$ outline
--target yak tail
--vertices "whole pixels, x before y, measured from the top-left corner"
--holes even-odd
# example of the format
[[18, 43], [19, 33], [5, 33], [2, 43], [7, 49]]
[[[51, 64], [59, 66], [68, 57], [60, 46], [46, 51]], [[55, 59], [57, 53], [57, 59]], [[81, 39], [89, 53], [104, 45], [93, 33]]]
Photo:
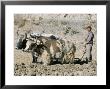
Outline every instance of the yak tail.
[[25, 39], [27, 39], [27, 33], [25, 33], [24, 38]]

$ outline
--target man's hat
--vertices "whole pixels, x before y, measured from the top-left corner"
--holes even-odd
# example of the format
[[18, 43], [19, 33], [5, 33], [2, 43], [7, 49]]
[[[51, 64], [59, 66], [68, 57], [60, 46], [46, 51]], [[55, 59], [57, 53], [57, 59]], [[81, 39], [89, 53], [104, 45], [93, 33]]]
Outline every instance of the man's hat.
[[90, 28], [91, 29], [93, 28], [91, 26], [87, 26], [86, 29]]

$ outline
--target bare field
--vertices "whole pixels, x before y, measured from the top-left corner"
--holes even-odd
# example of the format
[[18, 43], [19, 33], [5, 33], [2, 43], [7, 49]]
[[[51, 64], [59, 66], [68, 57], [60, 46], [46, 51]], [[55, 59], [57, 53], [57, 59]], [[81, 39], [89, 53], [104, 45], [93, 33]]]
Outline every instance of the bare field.
[[96, 76], [96, 65], [97, 65], [95, 60], [94, 60], [91, 62], [87, 64], [85, 63], [81, 65], [79, 64], [60, 64], [48, 65], [48, 66], [40, 64], [34, 63], [32, 63], [31, 53], [24, 53], [20, 50], [15, 50], [15, 54], [17, 53], [17, 55], [15, 55], [16, 58], [14, 65], [15, 66], [14, 69], [15, 72], [14, 73], [15, 76]]

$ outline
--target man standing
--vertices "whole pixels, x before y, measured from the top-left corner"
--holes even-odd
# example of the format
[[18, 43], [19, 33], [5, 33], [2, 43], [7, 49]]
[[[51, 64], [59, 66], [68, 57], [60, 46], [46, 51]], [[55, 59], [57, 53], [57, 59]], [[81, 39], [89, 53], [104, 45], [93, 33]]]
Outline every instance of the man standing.
[[92, 60], [92, 52], [91, 54], [92, 50], [93, 42], [94, 35], [92, 31], [90, 30], [92, 30], [91, 26], [87, 26], [89, 27], [86, 27], [86, 29], [88, 32], [88, 34], [85, 40], [85, 51], [84, 60], [86, 60], [86, 62], [91, 62]]

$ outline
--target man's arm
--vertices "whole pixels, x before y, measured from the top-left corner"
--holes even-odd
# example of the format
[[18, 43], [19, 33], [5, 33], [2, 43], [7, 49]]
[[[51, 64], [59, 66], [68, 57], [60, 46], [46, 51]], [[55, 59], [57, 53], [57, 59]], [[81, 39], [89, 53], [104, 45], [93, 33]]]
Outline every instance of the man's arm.
[[94, 34], [90, 33], [86, 41], [86, 45], [87, 44], [91, 41], [92, 41], [93, 35]]
[[93, 33], [89, 33], [91, 34], [88, 34], [87, 38], [86, 38], [84, 43], [84, 47], [86, 47], [86, 44], [91, 43], [92, 43], [93, 40], [92, 40], [94, 36]]

